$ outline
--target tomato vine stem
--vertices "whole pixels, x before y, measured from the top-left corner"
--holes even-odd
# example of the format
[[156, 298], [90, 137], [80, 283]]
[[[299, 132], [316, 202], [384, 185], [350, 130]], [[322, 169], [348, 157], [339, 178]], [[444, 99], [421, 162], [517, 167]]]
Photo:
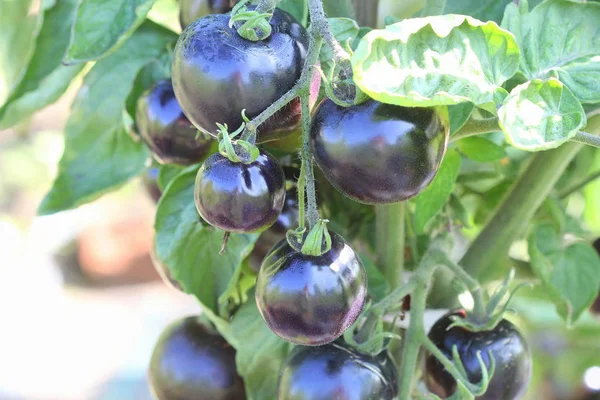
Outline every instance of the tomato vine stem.
[[585, 132], [578, 132], [571, 140], [575, 142], [581, 143], [590, 146], [598, 148], [600, 148], [600, 136], [592, 134]]
[[405, 203], [401, 202], [387, 205], [379, 205], [375, 207], [376, 213], [376, 241], [377, 259], [379, 267], [390, 286], [390, 291], [394, 290], [400, 285], [401, 277], [404, 267], [405, 229]]
[[472, 119], [466, 122], [464, 126], [450, 137], [450, 142], [454, 142], [467, 137], [488, 133], [492, 132], [501, 131], [498, 118], [490, 118], [482, 120]]

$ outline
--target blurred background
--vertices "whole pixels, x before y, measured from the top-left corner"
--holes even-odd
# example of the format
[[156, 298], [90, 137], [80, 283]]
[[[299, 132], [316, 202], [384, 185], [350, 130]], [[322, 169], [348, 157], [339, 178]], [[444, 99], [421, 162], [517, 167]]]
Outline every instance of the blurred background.
[[[26, 123], [0, 133], [0, 400], [91, 400], [151, 399], [146, 380], [146, 368], [155, 342], [166, 325], [179, 317], [200, 312], [199, 306], [194, 299], [166, 286], [155, 271], [150, 255], [155, 204], [142, 181], [138, 179], [92, 203], [71, 211], [44, 217], [36, 217], [36, 208], [51, 185], [63, 147], [62, 133], [70, 105], [81, 82], [77, 81], [59, 101], [35, 115]], [[566, 329], [552, 304], [523, 295], [514, 304], [519, 312], [518, 322], [528, 335], [534, 357], [534, 376], [527, 398], [533, 400], [600, 400], [600, 318], [588, 312], [573, 329]], [[176, 26], [176, 10], [173, 0], [158, 2], [152, 14], [155, 20]]]

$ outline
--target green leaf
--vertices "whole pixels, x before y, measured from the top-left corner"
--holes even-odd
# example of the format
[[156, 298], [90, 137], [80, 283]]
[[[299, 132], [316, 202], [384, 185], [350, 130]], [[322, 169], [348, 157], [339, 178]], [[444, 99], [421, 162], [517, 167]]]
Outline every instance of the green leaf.
[[31, 0], [5, 0], [0, 2], [0, 104], [4, 103], [10, 94], [22, 79], [35, 48], [35, 41], [42, 24], [43, 12], [39, 4]]
[[478, 162], [492, 162], [500, 160], [506, 156], [505, 150], [491, 141], [479, 136], [474, 136], [461, 139], [456, 144], [460, 152], [462, 153], [471, 159]]
[[110, 51], [120, 46], [145, 19], [146, 15], [156, 0], [82, 0], [77, 11], [75, 24], [73, 28], [71, 42], [64, 60], [66, 64], [71, 64], [98, 59]]
[[424, 106], [447, 105], [471, 102], [477, 105], [489, 104], [501, 97], [503, 90], [500, 86], [517, 71], [519, 60], [519, 49], [512, 34], [501, 29], [493, 22], [484, 23], [470, 17], [455, 15], [445, 15], [406, 20], [369, 33], [363, 38], [352, 58], [355, 83], [369, 96], [382, 102], [404, 106]]
[[276, 399], [277, 382], [280, 368], [286, 356], [291, 348], [291, 344], [277, 337], [265, 324], [256, 307], [256, 302], [251, 300], [244, 304], [233, 317], [231, 324], [231, 329], [238, 344], [237, 348], [236, 361], [238, 371], [244, 379], [248, 400]]
[[529, 251], [532, 269], [542, 282], [555, 304], [558, 312], [569, 326], [575, 323], [580, 317], [591, 305], [600, 291], [600, 259], [594, 249], [588, 244], [580, 242], [564, 245], [553, 226], [549, 224], [544, 224], [537, 227], [528, 239]]
[[119, 50], [96, 63], [87, 75], [80, 91], [72, 107], [65, 133], [65, 149], [59, 165], [59, 173], [50, 192], [46, 195], [39, 209], [39, 214], [49, 214], [76, 207], [99, 197], [104, 193], [121, 185], [143, 171], [149, 153], [143, 144], [134, 142], [126, 132], [123, 122], [123, 109], [132, 84], [139, 70], [151, 60], [159, 56], [168, 43], [172, 43], [176, 38], [173, 33], [151, 22], [147, 22], [140, 27]]
[[35, 44], [35, 52], [32, 57], [22, 80], [12, 93], [5, 104], [0, 109], [0, 130], [5, 129], [32, 115], [36, 111], [56, 101], [64, 92], [75, 77], [83, 68], [84, 64], [68, 67], [61, 64], [62, 58], [70, 41], [71, 26], [78, 0], [64, 0], [44, 12], [44, 22]]
[[569, 89], [556, 79], [552, 78], [546, 81], [536, 80], [517, 86], [505, 100], [498, 112], [500, 126], [503, 130], [509, 143], [522, 150], [537, 151], [555, 148], [567, 141], [586, 125], [586, 116], [581, 104]]
[[157, 183], [160, 189], [164, 192], [169, 183], [178, 175], [184, 170], [184, 167], [174, 164], [166, 164], [160, 166], [159, 173], [157, 180]]
[[423, 233], [427, 223], [442, 209], [452, 192], [459, 172], [461, 161], [460, 155], [454, 149], [449, 149], [444, 158], [436, 176], [430, 185], [415, 198], [416, 206], [414, 218], [415, 229], [417, 233]]
[[528, 12], [512, 3], [507, 6], [502, 26], [514, 34], [522, 52], [519, 70], [530, 80], [547, 78], [557, 76], [573, 93], [583, 103], [600, 103], [600, 35], [598, 31], [598, 21], [600, 21], [600, 3], [589, 2], [585, 3], [563, 0], [548, 0]]
[[474, 104], [466, 102], [455, 105], [448, 106], [448, 110], [450, 123], [450, 133], [451, 135], [459, 131], [468, 121], [473, 113], [475, 106]]
[[[340, 44], [351, 43], [358, 36], [360, 29], [356, 21], [348, 18], [329, 18], [328, 22], [332, 33]], [[321, 50], [320, 57], [320, 61], [323, 63], [331, 62], [333, 57], [333, 53], [330, 47], [326, 44], [324, 44]]]
[[126, 109], [131, 118], [135, 120], [136, 114], [137, 101], [141, 95], [159, 81], [166, 79], [170, 79], [170, 65], [172, 61], [172, 52], [166, 51], [161, 54], [159, 59], [152, 60], [140, 70], [134, 82], [126, 101]]
[[219, 297], [228, 290], [231, 281], [244, 260], [252, 250], [259, 234], [232, 234], [229, 239], [225, 253], [220, 255], [224, 231], [204, 225], [196, 209], [194, 201], [194, 184], [198, 166], [190, 166], [183, 171], [169, 183], [158, 204], [155, 222], [155, 245], [157, 258], [170, 270], [172, 275], [182, 286], [186, 293], [195, 295], [205, 308], [209, 309], [215, 314], [219, 313]]
[[308, 19], [308, 0], [283, 0], [276, 6], [279, 8], [289, 13], [305, 26], [307, 25]]

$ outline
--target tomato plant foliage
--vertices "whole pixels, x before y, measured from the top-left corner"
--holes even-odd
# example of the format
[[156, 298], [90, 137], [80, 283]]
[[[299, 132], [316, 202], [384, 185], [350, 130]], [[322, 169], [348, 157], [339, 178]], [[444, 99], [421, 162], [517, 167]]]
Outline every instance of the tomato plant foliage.
[[[391, 340], [407, 340], [398, 361], [398, 397], [404, 400], [418, 391], [413, 381], [420, 346], [436, 353], [422, 326], [426, 305], [449, 309], [456, 306], [458, 279], [473, 295], [474, 307], [458, 329], [469, 334], [492, 331], [502, 318], [509, 279], [494, 293], [490, 290], [515, 267], [517, 280], [536, 282], [536, 290], [519, 292], [514, 303], [527, 320], [536, 320], [530, 305], [552, 304], [554, 322], [600, 335], [600, 326], [591, 322], [587, 311], [600, 292], [600, 258], [589, 243], [600, 234], [600, 152], [592, 146], [600, 147], [600, 2], [565, 0], [528, 1], [424, 0], [410, 2], [331, 0], [255, 0], [249, 10], [243, 1], [231, 13], [217, 16], [223, 28], [213, 34], [226, 46], [241, 43], [281, 58], [286, 47], [296, 60], [289, 72], [277, 70], [287, 59], [265, 67], [249, 52], [234, 46], [210, 49], [210, 64], [201, 62], [192, 69], [206, 78], [204, 91], [180, 72], [189, 67], [178, 50], [178, 8], [190, 3], [171, 0], [27, 0], [0, 2], [0, 130], [15, 126], [61, 97], [70, 86], [79, 88], [64, 131], [65, 145], [55, 181], [38, 209], [41, 215], [65, 211], [90, 202], [140, 176], [152, 176], [161, 194], [156, 208], [154, 257], [183, 291], [198, 298], [207, 329], [235, 348], [235, 363], [249, 399], [276, 399], [279, 372], [293, 346], [270, 331], [255, 301], [256, 272], [251, 266], [262, 236], [287, 241], [286, 249], [316, 268], [344, 271], [349, 257], [366, 272], [368, 294], [361, 314], [343, 336], [344, 345], [371, 361], [382, 356]], [[186, 136], [181, 141], [210, 140], [202, 151], [178, 165], [152, 155], [140, 130], [149, 127], [149, 107], [139, 107], [149, 89], [172, 78], [172, 73], [195, 88], [190, 92], [218, 103], [237, 126], [201, 126], [214, 137], [204, 136], [189, 125], [172, 128]], [[231, 235], [203, 220], [196, 207], [219, 189], [221, 196], [210, 204], [244, 222], [252, 212], [258, 187], [253, 165], [264, 147], [273, 153], [272, 168], [278, 177], [275, 189], [267, 178], [261, 188], [271, 215], [252, 229], [232, 229]], [[347, 293], [343, 278], [330, 280], [331, 288], [308, 283], [289, 302], [285, 295], [298, 271], [290, 269], [287, 283], [268, 287], [277, 301], [323, 320], [344, 308], [350, 296], [337, 295], [335, 304], [321, 292]], [[449, 373], [458, 397], [482, 396], [493, 372], [487, 354], [483, 368], [472, 355], [468, 376], [461, 375], [462, 364], [445, 348], [445, 356], [433, 355]], [[239, 169], [239, 185], [244, 187], [247, 202], [235, 203], [226, 179], [213, 179], [194, 202], [198, 172], [211, 152]], [[285, 233], [267, 230], [281, 209], [284, 191], [298, 190], [298, 226]], [[275, 135], [286, 143], [261, 143], [270, 126], [285, 125], [285, 106], [302, 113], [302, 135], [295, 118], [293, 131]], [[415, 148], [411, 119], [389, 109], [409, 113], [417, 107], [440, 118], [420, 125], [421, 157], [403, 149]], [[344, 123], [323, 124], [308, 96], [321, 76], [320, 105], [344, 115]], [[408, 195], [394, 196], [385, 190], [387, 182], [401, 185], [404, 177], [424, 174], [428, 176]], [[329, 252], [340, 234], [349, 250], [324, 266], [313, 262]], [[185, 58], [213, 39], [213, 35], [194, 37], [193, 28], [181, 36], [189, 38]], [[274, 255], [260, 276], [279, 273], [283, 263]], [[283, 185], [280, 164], [297, 172]], [[154, 127], [157, 144], [176, 152]], [[187, 109], [217, 117], [191, 101]], [[157, 17], [161, 10], [171, 10], [174, 22]], [[370, 104], [378, 104], [367, 117], [357, 112]], [[427, 144], [436, 132], [443, 135], [434, 148]], [[295, 342], [308, 343], [312, 325]], [[269, 35], [250, 44], [247, 37], [265, 32]], [[327, 358], [316, 347], [308, 353], [316, 359]], [[430, 296], [420, 282], [436, 283]], [[309, 267], [306, 282], [319, 280]], [[410, 323], [395, 324], [408, 311]], [[233, 54], [241, 60], [231, 75]], [[331, 382], [345, 374], [331, 374]], [[269, 22], [274, 7], [280, 8]], [[394, 146], [384, 143], [394, 137]]]

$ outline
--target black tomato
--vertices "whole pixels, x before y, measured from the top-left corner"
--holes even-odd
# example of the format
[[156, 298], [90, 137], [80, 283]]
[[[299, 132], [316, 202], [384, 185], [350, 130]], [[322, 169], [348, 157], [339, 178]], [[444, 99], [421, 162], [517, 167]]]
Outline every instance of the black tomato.
[[242, 400], [246, 398], [243, 382], [236, 370], [235, 359], [235, 350], [219, 335], [213, 332], [200, 323], [197, 317], [187, 317], [171, 324], [161, 335], [154, 349], [149, 366], [148, 374], [151, 390], [157, 400]]
[[397, 369], [385, 351], [374, 357], [360, 353], [340, 341], [318, 347], [295, 347], [287, 357], [280, 371], [277, 392], [277, 400], [393, 400], [397, 394]]
[[[488, 331], [472, 332], [460, 327], [448, 328], [452, 322], [450, 316], [464, 317], [461, 311], [447, 314], [436, 322], [429, 333], [429, 337], [433, 342], [448, 358], [452, 360], [452, 348], [455, 344], [470, 381], [476, 383], [480, 381], [482, 377], [481, 371], [477, 357], [477, 352], [481, 352], [481, 356], [487, 368], [490, 366], [489, 351], [495, 361], [495, 371], [489, 383], [488, 390], [484, 395], [477, 397], [478, 400], [510, 400], [522, 398], [528, 385], [531, 375], [532, 362], [526, 341], [513, 324], [506, 320], [502, 320], [493, 330]], [[429, 390], [442, 398], [446, 398], [452, 395], [456, 389], [456, 382], [435, 357], [428, 353], [425, 363], [425, 369], [424, 378]]]
[[254, 270], [258, 271], [264, 258], [271, 248], [285, 237], [287, 231], [296, 227], [298, 223], [298, 216], [299, 214], [296, 188], [286, 190], [286, 199], [282, 210], [276, 221], [270, 228], [263, 232], [257, 241], [250, 257], [251, 265]]
[[193, 126], [183, 112], [176, 98], [170, 81], [166, 80], [160, 82], [142, 94], [137, 104], [136, 117], [136, 122], [141, 136], [152, 152], [154, 156], [160, 163], [189, 165], [200, 161], [206, 157], [212, 145], [211, 141], [206, 139], [201, 136], [197, 139], [198, 130]]
[[155, 167], [151, 167], [146, 170], [142, 176], [142, 181], [145, 188], [147, 192], [154, 201], [157, 204], [162, 194], [162, 192], [158, 186], [157, 181], [159, 170]]
[[262, 150], [257, 160], [248, 164], [233, 162], [219, 153], [214, 154], [205, 161], [197, 174], [195, 186], [195, 203], [200, 216], [211, 225], [226, 231], [240, 233], [262, 231], [274, 224], [282, 210], [285, 199], [285, 181], [284, 174], [277, 160]]
[[[208, 15], [189, 25], [180, 36], [174, 52], [172, 73], [175, 93], [185, 113], [196, 127], [214, 136], [218, 123], [227, 124], [230, 130], [236, 130], [243, 122], [241, 111], [245, 109], [247, 118], [254, 118], [291, 89], [300, 76], [305, 60], [309, 37], [304, 27], [285, 11], [275, 9], [271, 20], [272, 34], [265, 40], [255, 42], [244, 39], [228, 26], [230, 14]], [[259, 128], [258, 142], [277, 139], [282, 131], [292, 131], [298, 126], [300, 115], [298, 102], [294, 101]]]
[[265, 257], [258, 276], [256, 287], [256, 299], [258, 308], [266, 323], [273, 332], [285, 340], [302, 345], [317, 346], [331, 342], [339, 337], [356, 319], [362, 310], [367, 292], [366, 272], [358, 256], [342, 237], [331, 231], [332, 248], [321, 256], [308, 256], [294, 250], [285, 239], [279, 242]]
[[180, 6], [180, 12], [179, 17], [181, 28], [184, 29], [194, 21], [206, 15], [213, 14], [221, 14], [229, 12], [233, 7], [237, 1], [233, 0], [179, 0]]
[[422, 108], [409, 108], [385, 104], [372, 100], [347, 108], [339, 106], [329, 99], [325, 99], [319, 106], [314, 115], [311, 126], [311, 146], [316, 162], [329, 182], [343, 194], [356, 201], [368, 204], [393, 203], [406, 200], [416, 195], [429, 185], [435, 176], [446, 150], [449, 132], [446, 124], [434, 109]]

